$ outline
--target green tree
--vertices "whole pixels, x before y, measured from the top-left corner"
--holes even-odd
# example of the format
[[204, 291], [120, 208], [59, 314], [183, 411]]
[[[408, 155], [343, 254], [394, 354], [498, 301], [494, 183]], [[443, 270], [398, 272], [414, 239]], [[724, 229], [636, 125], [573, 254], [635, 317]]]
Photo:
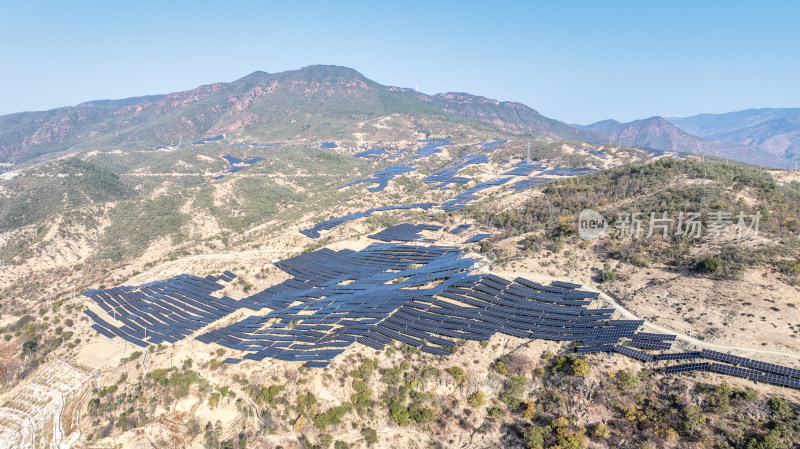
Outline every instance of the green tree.
[[543, 449], [545, 443], [545, 439], [547, 435], [547, 429], [537, 426], [531, 426], [525, 431], [526, 447], [529, 449]]
[[769, 399], [769, 404], [774, 418], [780, 420], [791, 420], [795, 415], [794, 411], [789, 403], [785, 399], [778, 397], [773, 397]]
[[525, 391], [524, 387], [526, 382], [526, 378], [521, 376], [516, 376], [506, 380], [506, 381], [499, 397], [502, 401], [508, 405], [511, 410], [516, 410], [522, 402]]

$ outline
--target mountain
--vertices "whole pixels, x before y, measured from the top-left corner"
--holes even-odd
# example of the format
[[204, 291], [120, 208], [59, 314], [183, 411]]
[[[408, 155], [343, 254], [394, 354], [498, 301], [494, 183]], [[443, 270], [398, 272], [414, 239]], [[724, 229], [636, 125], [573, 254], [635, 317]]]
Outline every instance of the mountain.
[[633, 121], [628, 123], [622, 123], [612, 120], [604, 120], [584, 127], [584, 129], [600, 134], [612, 142], [634, 147], [677, 152], [689, 152], [727, 158], [754, 164], [788, 168], [795, 166], [792, 162], [759, 149], [742, 144], [703, 139], [685, 132], [662, 117], [655, 116], [647, 119]]
[[353, 127], [357, 122], [390, 114], [407, 114], [486, 122], [509, 129], [540, 134], [556, 138], [589, 140], [593, 134], [545, 117], [523, 104], [503, 102], [465, 94], [444, 94], [429, 96], [407, 89], [384, 86], [368, 79], [355, 70], [343, 67], [318, 65], [274, 74], [256, 72], [230, 83], [217, 83], [182, 92], [120, 100], [91, 101], [77, 106], [38, 112], [24, 112], [0, 117], [0, 162], [18, 163], [55, 153], [88, 151], [108, 147], [127, 148], [162, 145], [179, 141], [183, 137], [189, 139], [221, 134], [231, 137], [281, 139], [310, 138], [331, 139]]
[[589, 131], [571, 126], [559, 121], [544, 116], [534, 109], [517, 102], [503, 102], [496, 100], [461, 92], [449, 92], [429, 96], [410, 89], [392, 88], [392, 90], [399, 92], [410, 98], [429, 103], [439, 110], [472, 120], [478, 120], [491, 123], [504, 128], [544, 135], [552, 138], [587, 141], [596, 141], [602, 137]]
[[800, 159], [800, 108], [765, 108], [761, 109], [752, 109], [722, 114], [701, 114], [684, 118], [668, 118], [667, 120], [687, 132], [705, 138], [751, 146], [781, 157], [795, 160]]
[[669, 117], [665, 119], [685, 131], [696, 136], [707, 138], [712, 138], [745, 128], [759, 125], [770, 121], [782, 119], [800, 119], [800, 108], [762, 108], [760, 109], [749, 109], [740, 111], [718, 114], [705, 113], [683, 118], [679, 117]]

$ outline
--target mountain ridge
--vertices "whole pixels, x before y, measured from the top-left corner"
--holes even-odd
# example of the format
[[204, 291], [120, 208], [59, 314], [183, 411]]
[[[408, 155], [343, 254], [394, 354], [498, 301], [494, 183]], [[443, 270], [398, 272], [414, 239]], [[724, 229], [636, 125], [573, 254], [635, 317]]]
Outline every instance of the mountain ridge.
[[701, 114], [683, 118], [676, 117], [666, 118], [671, 123], [689, 133], [704, 138], [754, 147], [780, 157], [792, 160], [800, 160], [800, 108], [756, 108], [720, 114]]
[[[268, 135], [272, 138], [287, 139], [298, 137], [334, 138], [355, 121], [395, 113], [436, 115], [490, 123], [516, 130], [569, 139], [594, 136], [558, 121], [544, 117], [533, 109], [518, 103], [501, 102], [468, 94], [444, 94], [430, 96], [407, 89], [385, 86], [369, 79], [356, 70], [344, 67], [316, 65], [273, 74], [257, 71], [229, 83], [212, 83], [185, 91], [115, 100], [90, 100], [76, 107], [12, 114], [0, 117], [0, 162], [18, 163], [65, 151], [83, 151], [110, 146], [157, 145], [176, 141], [181, 137], [191, 138], [228, 133], [247, 135]], [[480, 111], [464, 105], [482, 105]]]
[[605, 120], [583, 127], [586, 129], [602, 135], [612, 142], [640, 148], [645, 148], [665, 151], [697, 153], [743, 161], [755, 164], [787, 168], [793, 167], [795, 163], [763, 150], [742, 144], [705, 139], [689, 134], [660, 116], [654, 116], [649, 118], [623, 123], [613, 120]]

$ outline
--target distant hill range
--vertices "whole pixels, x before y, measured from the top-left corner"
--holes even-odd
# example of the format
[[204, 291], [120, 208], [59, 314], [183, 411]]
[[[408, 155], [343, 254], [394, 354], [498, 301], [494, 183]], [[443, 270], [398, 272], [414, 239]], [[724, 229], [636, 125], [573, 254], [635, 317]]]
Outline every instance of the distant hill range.
[[723, 157], [755, 164], [775, 167], [794, 168], [794, 162], [780, 155], [764, 150], [756, 146], [750, 146], [743, 142], [705, 139], [689, 133], [676, 126], [666, 119], [658, 116], [646, 119], [623, 123], [613, 120], [604, 120], [582, 128], [598, 134], [612, 142], [634, 147], [679, 152], [688, 152]]
[[746, 110], [721, 114], [701, 114], [684, 118], [666, 118], [669, 122], [689, 133], [703, 138], [751, 146], [781, 157], [794, 160], [800, 160], [800, 108], [764, 108]]
[[103, 148], [166, 144], [220, 134], [274, 140], [300, 138], [331, 139], [350, 134], [360, 121], [396, 113], [414, 116], [441, 116], [448, 120], [489, 123], [517, 131], [536, 133], [560, 139], [587, 140], [600, 138], [591, 133], [543, 116], [523, 104], [502, 102], [462, 93], [430, 96], [408, 89], [384, 86], [368, 79], [355, 70], [334, 66], [310, 66], [301, 69], [273, 74], [256, 72], [230, 83], [217, 83], [182, 92], [120, 100], [93, 101], [70, 107], [41, 112], [26, 112], [0, 116], [0, 162], [20, 163], [50, 154]]
[[761, 165], [786, 168], [793, 168], [800, 159], [800, 108], [765, 108], [718, 114], [700, 114], [684, 118], [672, 117], [666, 118], [656, 117], [624, 123], [611, 120], [606, 120], [585, 126], [575, 126], [601, 135], [612, 142], [644, 148], [714, 155]]
[[561, 139], [596, 143], [613, 142], [637, 147], [715, 155], [757, 164], [793, 168], [800, 155], [800, 109], [764, 109], [717, 115], [706, 114], [685, 118], [652, 118], [625, 123], [608, 120], [586, 126], [570, 125], [544, 116], [528, 106], [514, 102], [504, 102], [465, 93], [445, 93], [430, 96], [407, 88], [385, 86], [368, 79], [356, 71], [345, 67], [317, 65], [280, 73], [255, 72], [233, 82], [210, 84], [187, 91], [117, 100], [101, 100], [42, 112], [25, 112], [0, 116], [0, 163], [19, 163], [66, 152], [82, 152], [105, 148], [129, 148], [165, 145], [223, 134], [229, 137], [266, 140], [311, 139], [329, 140], [352, 135], [364, 121], [392, 114], [405, 114], [411, 117], [434, 117], [456, 123], [478, 124]]

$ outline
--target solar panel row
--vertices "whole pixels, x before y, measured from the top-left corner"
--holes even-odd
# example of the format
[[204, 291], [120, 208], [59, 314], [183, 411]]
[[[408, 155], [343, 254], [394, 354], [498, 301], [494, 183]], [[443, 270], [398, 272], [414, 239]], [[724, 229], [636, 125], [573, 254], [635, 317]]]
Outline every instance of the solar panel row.
[[327, 231], [347, 222], [362, 218], [371, 216], [375, 212], [394, 210], [405, 210], [418, 209], [428, 210], [437, 205], [434, 203], [414, 203], [414, 204], [402, 206], [382, 206], [369, 209], [363, 212], [357, 212], [317, 223], [313, 227], [300, 230], [300, 233], [310, 238], [317, 238], [321, 237], [320, 231]]
[[491, 234], [480, 233], [482, 234], [477, 234], [474, 236], [466, 240], [465, 243], [472, 243], [481, 241], [491, 236], [489, 235]]
[[597, 171], [596, 169], [586, 168], [579, 168], [559, 167], [546, 170], [540, 173], [540, 175], [570, 176], [579, 176], [591, 173]]
[[500, 146], [507, 142], [507, 139], [497, 139], [484, 143], [480, 150], [486, 150], [495, 148]]
[[380, 155], [388, 153], [383, 147], [377, 147], [379, 148], [374, 148], [355, 153], [353, 157], [372, 158], [378, 158]]
[[531, 178], [524, 179], [514, 184], [510, 187], [513, 190], [518, 191], [527, 189], [535, 186], [541, 184], [551, 181], [551, 179], [542, 177], [529, 177]]
[[265, 147], [272, 147], [281, 146], [287, 144], [284, 142], [258, 143], [259, 142], [246, 142], [244, 143], [231, 143], [232, 146], [242, 146]]
[[218, 135], [216, 136], [202, 139], [195, 141], [192, 142], [193, 145], [202, 145], [208, 142], [210, 142], [219, 141], [224, 139], [224, 135]]
[[384, 190], [388, 186], [388, 182], [392, 180], [396, 176], [415, 170], [414, 166], [410, 164], [398, 164], [381, 171], [374, 173], [371, 178], [365, 178], [356, 180], [341, 186], [338, 188], [342, 188], [354, 185], [360, 183], [373, 183], [378, 185], [366, 189], [372, 192], [376, 192]]

